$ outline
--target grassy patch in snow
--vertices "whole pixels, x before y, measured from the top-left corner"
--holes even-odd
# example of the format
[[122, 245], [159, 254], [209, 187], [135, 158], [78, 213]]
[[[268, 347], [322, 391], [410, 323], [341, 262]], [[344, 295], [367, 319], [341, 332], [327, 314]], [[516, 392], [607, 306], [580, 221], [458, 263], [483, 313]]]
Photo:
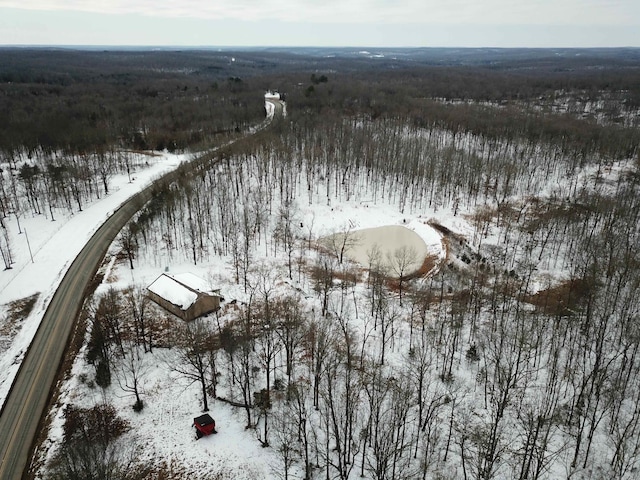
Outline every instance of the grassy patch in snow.
[[10, 302], [5, 306], [7, 310], [6, 316], [0, 320], [0, 352], [4, 352], [8, 347], [21, 328], [24, 320], [29, 316], [39, 296], [39, 292], [28, 297]]
[[566, 280], [559, 284], [537, 292], [535, 294], [528, 296], [525, 300], [536, 307], [545, 314], [555, 316], [564, 316], [569, 315], [579, 309], [582, 302], [590, 293], [593, 287], [587, 280], [578, 278]]

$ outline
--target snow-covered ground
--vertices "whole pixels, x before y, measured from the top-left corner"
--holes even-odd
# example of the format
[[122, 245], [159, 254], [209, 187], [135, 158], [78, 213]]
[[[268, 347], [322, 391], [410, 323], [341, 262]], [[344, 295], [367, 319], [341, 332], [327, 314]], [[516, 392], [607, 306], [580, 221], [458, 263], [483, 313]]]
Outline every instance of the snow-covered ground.
[[[281, 458], [276, 447], [262, 448], [256, 429], [245, 429], [246, 420], [242, 410], [209, 396], [211, 414], [217, 420], [219, 434], [196, 441], [191, 421], [201, 413], [202, 400], [199, 386], [187, 380], [170, 366], [176, 363], [176, 349], [155, 348], [153, 353], [143, 354], [145, 377], [141, 387], [145, 408], [139, 413], [133, 412], [131, 395], [123, 390], [115, 379], [109, 387], [102, 389], [93, 384], [94, 367], [87, 364], [83, 349], [77, 357], [70, 377], [62, 387], [57, 409], [53, 413], [49, 439], [39, 453], [41, 459], [51, 458], [60, 442], [64, 420], [63, 405], [70, 404], [86, 408], [108, 401], [133, 428], [121, 440], [131, 449], [139, 449], [138, 459], [150, 464], [172, 463], [200, 478], [282, 478]], [[320, 186], [307, 201], [296, 198], [295, 236], [299, 239], [317, 239], [347, 230], [353, 231], [389, 226], [407, 226], [423, 239], [429, 253], [444, 258], [446, 245], [429, 223], [436, 222], [455, 234], [470, 240], [477, 231], [469, 211], [440, 207], [435, 210], [402, 212], [396, 203], [354, 196], [349, 201], [328, 201], [328, 193]], [[231, 312], [235, 299], [239, 305], [249, 300], [243, 286], [234, 281], [232, 258], [208, 254], [206, 260], [194, 265], [184, 252], [168, 252], [161, 247], [140, 252], [132, 271], [127, 263], [117, 260], [115, 245], [110, 249], [103, 284], [95, 291], [98, 297], [110, 288], [118, 290], [133, 286], [145, 288], [163, 272], [174, 274], [194, 274], [207, 280], [211, 289], [220, 289]], [[284, 267], [285, 256], [258, 238], [256, 250], [252, 252], [251, 264], [276, 279], [278, 291], [286, 289], [300, 293], [309, 308], [320, 304], [307, 273], [289, 279]], [[480, 364], [456, 356], [458, 371], [455, 386], [460, 386], [465, 404], [481, 414], [488, 413], [482, 399], [487, 395], [479, 389]], [[406, 364], [409, 341], [409, 321], [396, 323], [394, 347], [387, 347], [387, 363], [392, 366]], [[366, 325], [367, 314], [357, 315], [351, 326], [363, 340], [363, 347], [372, 348], [373, 357], [378, 358], [381, 333]], [[499, 245], [502, 233], [499, 226], [491, 224], [482, 237], [482, 243]], [[365, 285], [354, 285], [353, 300], [362, 313], [367, 293]], [[562, 459], [553, 468], [550, 479], [561, 477], [561, 466], [570, 463]], [[583, 172], [585, 185], [595, 184], [592, 173], [587, 169]], [[617, 166], [602, 174], [609, 179], [620, 173]], [[38, 305], [54, 291], [52, 286], [42, 292]], [[229, 388], [228, 372], [218, 365], [222, 378]], [[62, 244], [51, 234], [48, 242], [55, 243], [59, 252]], [[59, 272], [70, 262], [71, 257], [59, 265]], [[222, 385], [218, 394], [230, 399]], [[554, 273], [549, 265], [540, 275]], [[41, 315], [41, 309], [36, 308], [30, 317]], [[516, 428], [510, 424], [507, 428], [513, 436]], [[274, 201], [273, 212], [283, 205]], [[224, 308], [219, 321], [226, 321]], [[101, 218], [108, 214], [110, 208], [105, 208]], [[176, 330], [183, 324], [175, 319]], [[452, 471], [449, 479], [462, 471]], [[26, 289], [18, 299], [33, 290]], [[260, 388], [260, 381], [255, 381], [254, 387]], [[84, 238], [97, 227], [91, 227]], [[605, 189], [606, 182], [597, 184]], [[451, 459], [448, 468], [456, 461]]]
[[[93, 368], [84, 361], [84, 348], [74, 363], [71, 376], [61, 389], [58, 409], [53, 412], [48, 440], [40, 452], [42, 460], [51, 457], [62, 434], [64, 405], [69, 404], [88, 408], [104, 401], [107, 394], [122, 417], [135, 427], [121, 439], [132, 449], [139, 449], [138, 457], [153, 463], [172, 462], [204, 475], [219, 475], [223, 478], [277, 478], [278, 463], [277, 452], [259, 444], [254, 430], [246, 430], [242, 411], [220, 401], [211, 400], [211, 408], [219, 434], [196, 441], [191, 422], [200, 412], [200, 393], [197, 386], [184, 381], [168, 366], [174, 361], [171, 350], [157, 349], [143, 357], [148, 367], [142, 390], [146, 408], [138, 414], [131, 409], [132, 400], [115, 382], [105, 391], [92, 384]], [[128, 198], [168, 171], [174, 169], [189, 156], [164, 153], [149, 155], [144, 169], [132, 173], [132, 181], [124, 174], [110, 179], [110, 193], [72, 215], [57, 215], [54, 222], [46, 214], [19, 218], [8, 225], [15, 264], [12, 269], [0, 272], [0, 322], [6, 321], [7, 304], [38, 293], [38, 300], [28, 317], [21, 322], [7, 349], [0, 352], [0, 402], [4, 402], [22, 360], [45, 312], [51, 298], [72, 261], [103, 221]], [[432, 217], [402, 215], [393, 205], [377, 204], [362, 199], [333, 205], [300, 206], [301, 227], [297, 235], [303, 238], [310, 227], [315, 238], [337, 232], [348, 226], [363, 229], [394, 225], [405, 225], [423, 239], [429, 252], [443, 258], [444, 251], [438, 235], [426, 222]], [[246, 299], [242, 287], [233, 282], [229, 258], [221, 258], [196, 266], [190, 263], [175, 263], [167, 259], [155, 259], [151, 262], [138, 262], [134, 271], [116, 261], [117, 247], [114, 243], [109, 252], [104, 282], [95, 292], [98, 296], [111, 287], [122, 289], [132, 286], [149, 286], [164, 270], [174, 274], [191, 273], [207, 280], [213, 288], [220, 288], [227, 301]], [[441, 210], [439, 221], [453, 227], [451, 212]], [[275, 106], [266, 101], [268, 120], [274, 115]]]
[[[159, 155], [148, 155], [146, 168], [133, 173], [131, 183], [126, 174], [111, 178], [111, 193], [72, 215], [57, 215], [54, 222], [45, 214], [19, 218], [22, 234], [19, 233], [18, 224], [13, 217], [7, 222], [15, 262], [12, 269], [0, 271], [0, 325], [6, 321], [6, 308], [8, 303], [39, 293], [37, 302], [6, 350], [0, 352], [0, 404], [3, 404], [23, 357], [35, 334], [51, 298], [71, 263], [92, 235], [116, 208], [131, 196], [145, 187], [162, 174], [174, 169], [182, 162], [188, 159], [188, 155], [177, 155], [165, 153]], [[32, 262], [29, 247], [33, 256]]]
[[[254, 429], [245, 429], [246, 421], [243, 410], [213, 398], [209, 399], [210, 414], [216, 420], [218, 434], [196, 440], [192, 424], [193, 418], [201, 414], [201, 394], [198, 384], [186, 380], [171, 367], [176, 364], [175, 349], [156, 348], [153, 353], [147, 353], [143, 356], [146, 367], [142, 386], [144, 409], [138, 414], [131, 408], [134, 400], [131, 395], [123, 392], [116, 380], [105, 390], [92, 384], [96, 369], [86, 363], [84, 347], [75, 361], [70, 378], [63, 386], [57, 409], [53, 414], [49, 439], [40, 453], [42, 459], [50, 459], [55, 453], [64, 426], [63, 405], [70, 404], [88, 409], [108, 398], [120, 415], [133, 426], [132, 431], [125, 434], [122, 440], [130, 448], [140, 448], [139, 458], [153, 464], [165, 461], [197, 473], [199, 478], [267, 479], [281, 478], [281, 468], [278, 452], [272, 448], [263, 448], [258, 440]], [[417, 216], [411, 217], [400, 213], [395, 206], [355, 200], [332, 206], [315, 203], [310, 206], [300, 207], [301, 226], [297, 236], [305, 238], [305, 228], [312, 228], [315, 238], [338, 231], [350, 225], [361, 229], [393, 225], [404, 225], [421, 238], [430, 254], [444, 258], [444, 248], [438, 233], [426, 223], [428, 219]], [[227, 305], [236, 300], [242, 304], [248, 297], [241, 285], [235, 284], [230, 258], [212, 256], [210, 261], [196, 265], [189, 261], [174, 263], [167, 258], [136, 261], [132, 271], [127, 262], [116, 261], [117, 246], [113, 244], [107, 256], [112, 259], [108, 264], [103, 282], [94, 293], [98, 297], [110, 288], [118, 290], [134, 286], [147, 287], [163, 272], [177, 275], [191, 273], [208, 280], [210, 289], [220, 289]], [[282, 258], [276, 259], [265, 255], [254, 262], [263, 262], [273, 271], [280, 272], [279, 279], [286, 279]], [[456, 224], [450, 211], [442, 211], [438, 216], [443, 223]], [[179, 328], [183, 321], [175, 318], [175, 327]]]
[[[145, 373], [141, 388], [145, 408], [137, 414], [131, 407], [134, 400], [130, 395], [125, 395], [115, 381], [105, 392], [98, 386], [88, 386], [87, 378], [93, 378], [95, 368], [84, 361], [84, 349], [78, 356], [73, 368], [71, 379], [64, 384], [59, 403], [72, 404], [77, 407], [88, 408], [103, 403], [106, 395], [115, 407], [119, 415], [130, 423], [132, 430], [124, 435], [121, 440], [126, 446], [127, 451], [137, 450], [136, 460], [149, 464], [158, 465], [162, 462], [199, 474], [198, 478], [264, 479], [271, 475], [270, 468], [278, 463], [271, 449], [261, 447], [252, 430], [245, 430], [241, 411], [219, 401], [210, 401], [210, 413], [216, 421], [217, 434], [197, 440], [192, 425], [193, 419], [201, 414], [199, 407], [201, 400], [197, 385], [189, 384], [171, 369], [172, 350], [155, 349], [154, 353], [148, 353], [143, 356]], [[54, 412], [49, 439], [42, 453], [49, 458], [56, 450], [46, 451], [48, 447], [61, 439], [64, 425], [63, 407]]]
[[[173, 170], [181, 163], [190, 159], [190, 155], [150, 152], [140, 164], [145, 168], [131, 172], [131, 182], [128, 175], [120, 175], [110, 178], [110, 193], [95, 202], [86, 205], [83, 211], [71, 214], [57, 214], [53, 221], [48, 213], [10, 218], [6, 220], [14, 264], [12, 269], [0, 271], [0, 341], [0, 387], [0, 407], [3, 405], [21, 363], [43, 317], [50, 300], [68, 268], [87, 241], [110, 215], [127, 199], [167, 172]], [[37, 301], [28, 317], [22, 320], [21, 325], [7, 326], [7, 307], [10, 302], [29, 297], [38, 293]], [[275, 113], [275, 106], [271, 100], [278, 100], [279, 96], [266, 94], [265, 99], [266, 119], [250, 133], [265, 127], [272, 120]], [[11, 338], [2, 338], [4, 328], [11, 333]], [[9, 345], [4, 350], [1, 345]]]

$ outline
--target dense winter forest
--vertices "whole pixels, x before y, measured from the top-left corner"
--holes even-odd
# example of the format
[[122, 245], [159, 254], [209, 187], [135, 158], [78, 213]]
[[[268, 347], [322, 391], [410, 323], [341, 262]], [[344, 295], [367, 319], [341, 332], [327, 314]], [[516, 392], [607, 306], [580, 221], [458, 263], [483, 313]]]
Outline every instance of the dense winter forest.
[[[238, 412], [257, 443], [273, 452], [272, 478], [295, 479], [634, 479], [640, 475], [640, 63], [639, 51], [553, 51], [445, 52], [426, 50], [402, 60], [343, 55], [327, 58], [308, 52], [61, 52], [60, 68], [44, 69], [40, 53], [0, 52], [0, 95], [0, 151], [4, 171], [0, 192], [1, 217], [79, 210], [89, 199], [108, 193], [110, 175], [145, 167], [131, 163], [135, 150], [192, 150], [194, 159], [169, 183], [158, 184], [154, 197], [120, 234], [115, 246], [122, 272], [168, 263], [225, 264], [208, 278], [216, 286], [235, 285], [239, 294], [214, 315], [187, 324], [170, 317], [146, 299], [143, 285], [105, 286], [88, 299], [76, 348], [91, 378], [81, 378], [76, 388], [102, 390], [99, 404], [66, 404], [62, 437], [37, 475], [42, 478], [201, 478], [177, 460], [168, 465], [147, 443], [143, 453], [134, 450], [136, 416], [152, 409], [155, 396], [144, 391], [154, 369], [166, 369], [194, 386], [202, 411], [224, 403]], [[380, 252], [371, 249], [368, 264], [356, 264], [343, 255], [347, 243], [357, 243], [357, 227], [336, 221], [334, 232], [344, 231], [343, 243], [326, 246], [316, 213], [332, 216], [343, 204], [395, 210], [398, 219], [421, 218], [441, 235], [445, 258], [424, 260], [425, 267], [411, 276], [404, 271], [412, 253], [398, 248], [392, 259], [393, 272], [382, 270]], [[274, 88], [286, 95], [286, 116], [276, 117], [268, 129], [228, 147], [208, 152], [264, 117], [263, 93]], [[252, 478], [211, 464], [202, 478]], [[119, 411], [113, 406], [123, 391], [133, 396], [135, 411]], [[10, 244], [6, 235], [1, 246], [6, 267], [10, 267]]]

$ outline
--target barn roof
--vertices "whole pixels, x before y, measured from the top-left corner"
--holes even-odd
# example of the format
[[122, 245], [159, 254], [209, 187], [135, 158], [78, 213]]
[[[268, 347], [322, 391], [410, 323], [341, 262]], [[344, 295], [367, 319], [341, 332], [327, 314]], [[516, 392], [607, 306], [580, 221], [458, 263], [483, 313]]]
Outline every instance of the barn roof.
[[175, 274], [169, 276], [178, 282], [191, 289], [201, 293], [210, 294], [214, 292], [210, 287], [208, 282], [192, 273], [187, 272], [185, 273]]
[[185, 311], [196, 302], [199, 293], [210, 294], [211, 289], [207, 289], [206, 282], [193, 274], [168, 275], [163, 273], [150, 285], [146, 288], [151, 292], [179, 307]]

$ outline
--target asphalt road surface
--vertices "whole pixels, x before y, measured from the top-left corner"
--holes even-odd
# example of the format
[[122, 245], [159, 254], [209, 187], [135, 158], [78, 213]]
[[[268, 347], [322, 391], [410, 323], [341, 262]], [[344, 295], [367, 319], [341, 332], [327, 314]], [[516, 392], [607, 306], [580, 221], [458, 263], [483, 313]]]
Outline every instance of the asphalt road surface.
[[[27, 473], [36, 437], [42, 431], [47, 405], [56, 383], [60, 366], [88, 288], [110, 245], [128, 220], [152, 197], [154, 189], [153, 185], [128, 199], [96, 232], [73, 262], [53, 297], [17, 374], [0, 415], [0, 480], [19, 480]], [[282, 105], [278, 102], [273, 102], [276, 106], [276, 115], [282, 115]], [[162, 177], [161, 182], [172, 181], [173, 172]]]

